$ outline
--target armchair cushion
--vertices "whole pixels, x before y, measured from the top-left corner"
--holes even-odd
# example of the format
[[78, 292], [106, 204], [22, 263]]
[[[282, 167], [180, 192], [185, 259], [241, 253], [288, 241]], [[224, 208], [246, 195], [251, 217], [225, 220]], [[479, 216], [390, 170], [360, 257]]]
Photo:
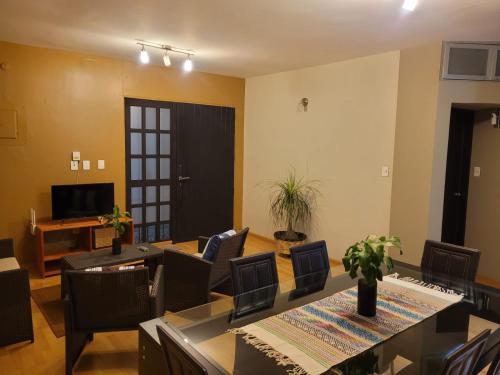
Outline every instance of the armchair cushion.
[[0, 258], [0, 272], [12, 270], [19, 269], [20, 267], [15, 257], [8, 257], [6, 258]]
[[208, 241], [202, 254], [202, 258], [208, 261], [212, 261], [214, 260], [219, 249], [220, 245], [222, 239], [228, 238], [236, 234], [236, 230], [232, 229], [222, 233], [212, 236]]

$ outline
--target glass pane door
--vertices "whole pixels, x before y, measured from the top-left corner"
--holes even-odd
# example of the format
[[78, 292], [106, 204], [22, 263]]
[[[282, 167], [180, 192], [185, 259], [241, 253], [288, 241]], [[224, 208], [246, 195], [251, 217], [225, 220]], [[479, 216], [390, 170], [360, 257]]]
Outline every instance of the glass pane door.
[[171, 218], [170, 200], [171, 175], [171, 110], [169, 103], [135, 99], [126, 99], [125, 105], [126, 115], [126, 166], [127, 210], [131, 212], [134, 222], [135, 242], [154, 242], [170, 240]]

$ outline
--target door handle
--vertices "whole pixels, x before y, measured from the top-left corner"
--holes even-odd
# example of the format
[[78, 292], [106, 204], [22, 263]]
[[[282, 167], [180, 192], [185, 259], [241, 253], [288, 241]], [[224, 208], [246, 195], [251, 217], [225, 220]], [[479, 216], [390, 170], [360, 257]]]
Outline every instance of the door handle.
[[179, 176], [178, 179], [179, 182], [182, 182], [187, 181], [191, 179], [191, 177], [181, 176]]

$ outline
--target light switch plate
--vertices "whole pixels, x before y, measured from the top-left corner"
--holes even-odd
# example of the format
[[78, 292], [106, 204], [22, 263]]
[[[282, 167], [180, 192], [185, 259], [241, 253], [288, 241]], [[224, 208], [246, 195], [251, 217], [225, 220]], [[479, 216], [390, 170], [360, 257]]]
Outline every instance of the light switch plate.
[[83, 160], [82, 167], [83, 170], [90, 170], [90, 160]]
[[77, 171], [79, 168], [79, 161], [73, 161], [72, 159], [70, 166], [71, 170], [73, 171]]
[[381, 171], [381, 176], [384, 177], [389, 177], [389, 167], [387, 166], [382, 166]]
[[475, 177], [479, 177], [481, 173], [481, 171], [480, 167], [474, 167], [473, 170], [473, 176]]
[[105, 169], [105, 160], [98, 160], [98, 169], [101, 170]]
[[72, 160], [75, 161], [80, 161], [80, 152], [78, 151], [73, 151], [72, 154]]

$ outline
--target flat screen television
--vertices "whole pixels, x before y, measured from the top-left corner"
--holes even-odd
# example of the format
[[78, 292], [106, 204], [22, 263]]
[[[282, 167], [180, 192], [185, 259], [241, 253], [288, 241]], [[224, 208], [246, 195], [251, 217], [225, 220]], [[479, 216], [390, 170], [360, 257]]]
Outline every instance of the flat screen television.
[[112, 213], [114, 205], [114, 183], [97, 183], [95, 184], [59, 185], [54, 185], [51, 187], [52, 209], [52, 219], [56, 220], [71, 219], [89, 217], [94, 217]]

